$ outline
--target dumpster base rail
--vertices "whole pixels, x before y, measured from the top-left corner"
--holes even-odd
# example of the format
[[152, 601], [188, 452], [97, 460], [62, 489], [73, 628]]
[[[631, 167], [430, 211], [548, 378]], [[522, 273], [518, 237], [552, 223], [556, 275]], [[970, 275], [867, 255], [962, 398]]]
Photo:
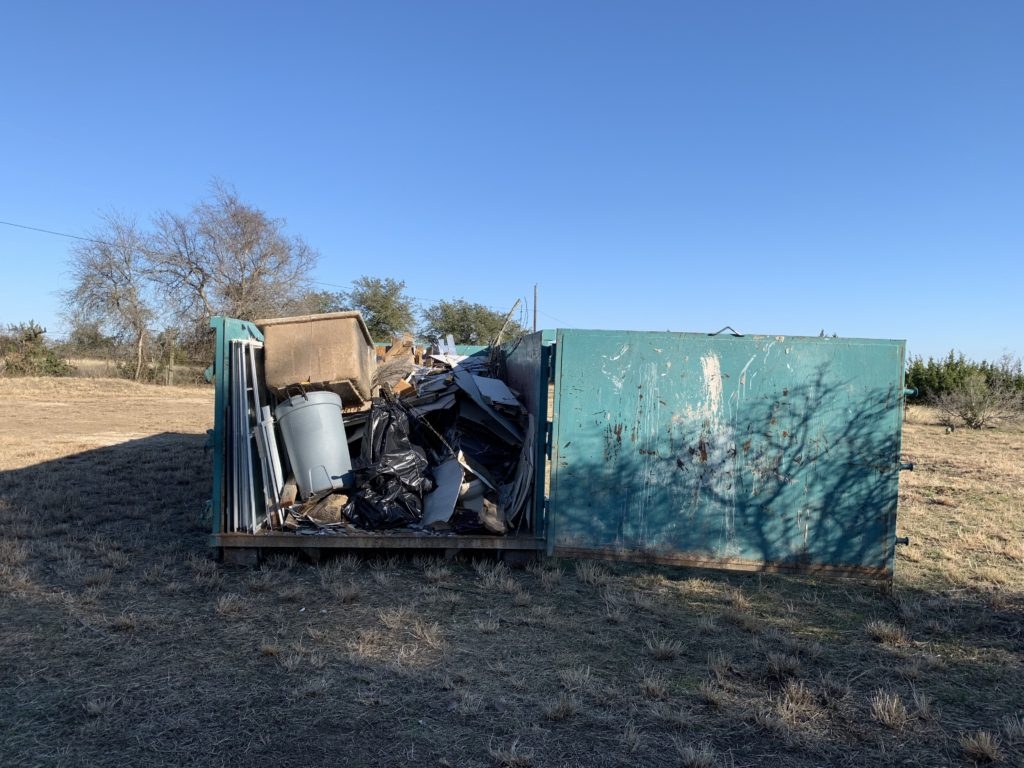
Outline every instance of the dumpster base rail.
[[310, 535], [287, 533], [249, 534], [245, 533], [210, 534], [209, 546], [219, 549], [225, 562], [242, 565], [254, 565], [259, 562], [261, 550], [297, 550], [317, 561], [322, 553], [329, 550], [392, 550], [397, 551], [430, 550], [444, 552], [446, 556], [454, 556], [460, 552], [472, 551], [501, 553], [505, 556], [513, 556], [534, 559], [545, 550], [545, 541], [532, 535], [484, 536], [458, 534], [442, 535], [407, 533], [336, 535]]
[[891, 581], [891, 575], [885, 568], [865, 566], [812, 563], [800, 561], [783, 562], [759, 561], [734, 558], [705, 557], [669, 552], [662, 553], [638, 550], [556, 547], [553, 553], [555, 557], [571, 559], [592, 559], [700, 569], [710, 569], [722, 571], [808, 575], [821, 574], [837, 577], [861, 578], [876, 581]]

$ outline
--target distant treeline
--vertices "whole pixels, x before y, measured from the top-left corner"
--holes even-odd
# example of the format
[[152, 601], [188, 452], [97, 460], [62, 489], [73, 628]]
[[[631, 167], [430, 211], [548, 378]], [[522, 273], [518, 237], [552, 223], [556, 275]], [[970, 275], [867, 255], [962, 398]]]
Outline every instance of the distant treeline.
[[948, 394], [961, 391], [971, 382], [982, 378], [991, 390], [1024, 394], [1024, 372], [1020, 358], [1004, 355], [998, 362], [977, 362], [967, 359], [964, 354], [951, 351], [945, 358], [938, 360], [930, 357], [925, 361], [921, 356], [911, 357], [906, 371], [906, 386], [918, 389], [917, 397], [910, 398], [912, 402], [932, 402]]

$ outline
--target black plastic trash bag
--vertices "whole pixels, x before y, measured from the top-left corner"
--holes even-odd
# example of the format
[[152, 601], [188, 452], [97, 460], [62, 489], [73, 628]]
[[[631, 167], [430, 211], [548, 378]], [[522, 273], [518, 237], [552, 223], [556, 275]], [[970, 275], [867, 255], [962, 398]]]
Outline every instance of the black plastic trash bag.
[[383, 493], [368, 485], [360, 488], [345, 507], [344, 513], [356, 526], [370, 530], [403, 527], [419, 521], [422, 515], [422, 501], [418, 495], [403, 488], [399, 482], [384, 483]]
[[402, 406], [395, 401], [383, 398], [373, 398], [359, 459], [355, 463], [356, 489], [344, 512], [355, 525], [370, 530], [405, 526], [420, 521], [422, 514], [422, 496], [434, 488], [424, 451], [410, 442], [408, 418]]

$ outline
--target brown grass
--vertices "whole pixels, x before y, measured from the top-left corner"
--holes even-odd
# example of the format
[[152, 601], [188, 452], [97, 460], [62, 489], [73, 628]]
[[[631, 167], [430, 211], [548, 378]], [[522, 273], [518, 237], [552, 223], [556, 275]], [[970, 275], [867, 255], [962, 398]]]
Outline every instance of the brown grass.
[[872, 640], [883, 644], [895, 646], [903, 645], [908, 642], [907, 634], [904, 628], [892, 622], [888, 621], [873, 619], [865, 624], [865, 631]]
[[[1024, 429], [1019, 427], [979, 430], [960, 430], [946, 435], [934, 410], [914, 407], [909, 411], [904, 431], [904, 456], [915, 463], [915, 471], [901, 475], [900, 515], [905, 529], [912, 533], [910, 548], [900, 550], [901, 575], [923, 586], [956, 588], [979, 583], [989, 591], [1000, 586], [1018, 594], [1024, 589], [1024, 540], [1021, 536], [1021, 489], [1024, 485], [1024, 464], [1018, 459], [1024, 449]], [[917, 557], [904, 557], [909, 552]]]
[[661, 661], [670, 661], [677, 658], [682, 648], [682, 643], [675, 639], [664, 637], [651, 633], [645, 637], [644, 642], [649, 654], [655, 659]]
[[960, 743], [965, 756], [976, 763], [993, 763], [1003, 760], [1003, 752], [1001, 748], [1001, 742], [998, 736], [988, 730], [978, 730], [971, 733], [966, 733], [960, 736]]
[[1020, 515], [1024, 429], [945, 432], [927, 411], [910, 412], [903, 450], [917, 470], [902, 475], [899, 532], [912, 544], [899, 550], [892, 594], [874, 584], [799, 576], [731, 575], [589, 561], [547, 560], [515, 572], [491, 559], [340, 555], [312, 565], [294, 554], [276, 553], [255, 569], [222, 566], [209, 556], [204, 510], [211, 480], [204, 432], [212, 425], [210, 390], [150, 388], [122, 382], [0, 380], [0, 397], [19, 419], [0, 422], [0, 723], [0, 762], [12, 765], [305, 765], [338, 764], [465, 766], [858, 766], [863, 765], [1024, 764], [1024, 660], [1024, 518]]
[[886, 727], [895, 730], [902, 730], [909, 720], [909, 713], [899, 694], [879, 689], [870, 700], [870, 709], [872, 718]]
[[570, 718], [578, 712], [580, 708], [579, 702], [575, 697], [562, 693], [545, 707], [544, 714], [547, 719], [554, 721], [562, 721]]
[[714, 768], [718, 763], [715, 752], [707, 741], [696, 746], [676, 741], [679, 763], [682, 768]]

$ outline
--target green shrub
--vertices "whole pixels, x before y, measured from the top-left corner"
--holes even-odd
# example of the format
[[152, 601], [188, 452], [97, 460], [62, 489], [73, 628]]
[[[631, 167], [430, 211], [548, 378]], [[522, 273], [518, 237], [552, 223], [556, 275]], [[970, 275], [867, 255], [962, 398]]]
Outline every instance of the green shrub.
[[918, 393], [909, 400], [932, 404], [939, 408], [944, 422], [951, 427], [962, 425], [977, 429], [1019, 417], [1024, 410], [1024, 373], [1020, 359], [1005, 355], [997, 363], [969, 361], [963, 354], [952, 351], [940, 362], [931, 357], [926, 362], [919, 356], [910, 360], [906, 374], [906, 386], [916, 388]]
[[9, 325], [6, 332], [0, 332], [0, 373], [9, 376], [70, 376], [75, 369], [69, 363], [47, 344], [44, 338], [46, 330], [33, 321], [28, 323], [13, 324]]

